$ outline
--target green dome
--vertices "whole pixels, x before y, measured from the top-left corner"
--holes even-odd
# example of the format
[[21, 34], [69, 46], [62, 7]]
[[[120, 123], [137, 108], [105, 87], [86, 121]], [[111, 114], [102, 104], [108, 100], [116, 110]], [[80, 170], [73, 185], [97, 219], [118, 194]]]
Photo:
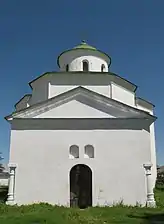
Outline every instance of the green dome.
[[73, 48], [74, 49], [83, 49], [94, 50], [98, 50], [94, 47], [89, 45], [84, 41], [82, 41], [81, 44], [78, 45]]
[[58, 56], [57, 63], [60, 68], [60, 58], [65, 54], [70, 53], [74, 51], [83, 50], [87, 50], [91, 52], [91, 53], [94, 52], [98, 52], [100, 57], [102, 56], [104, 59], [104, 55], [106, 59], [105, 59], [107, 62], [109, 67], [111, 63], [111, 59], [110, 56], [109, 56], [105, 53], [92, 46], [89, 45], [83, 40], [80, 44], [76, 46], [71, 49], [67, 50], [63, 52]]

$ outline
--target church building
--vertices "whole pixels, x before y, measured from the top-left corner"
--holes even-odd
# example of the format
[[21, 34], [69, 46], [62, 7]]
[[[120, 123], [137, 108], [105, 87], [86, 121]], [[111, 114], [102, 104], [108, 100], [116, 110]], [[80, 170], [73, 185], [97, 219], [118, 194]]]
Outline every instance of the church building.
[[111, 206], [114, 204], [122, 202], [126, 205], [134, 205], [138, 204], [155, 207], [155, 201], [153, 191], [156, 179], [156, 156], [154, 123], [157, 118], [153, 115], [154, 105], [143, 99], [136, 96], [137, 86], [129, 81], [110, 71], [111, 57], [105, 53], [89, 45], [84, 40], [81, 44], [69, 50], [63, 52], [58, 56], [57, 63], [59, 67], [59, 71], [53, 72], [46, 72], [29, 83], [33, 93], [23, 96], [15, 105], [15, 111], [10, 115], [5, 117], [11, 126], [10, 147], [9, 166], [10, 170], [9, 185], [7, 204], [11, 205], [16, 204], [20, 205], [44, 202], [61, 206], [85, 208], [91, 206]]

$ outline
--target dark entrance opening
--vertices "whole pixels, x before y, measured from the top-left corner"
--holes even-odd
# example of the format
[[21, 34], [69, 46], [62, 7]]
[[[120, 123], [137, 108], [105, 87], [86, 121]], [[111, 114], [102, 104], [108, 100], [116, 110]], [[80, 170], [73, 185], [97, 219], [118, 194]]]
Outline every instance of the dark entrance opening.
[[82, 164], [78, 164], [71, 169], [70, 174], [70, 206], [73, 207], [78, 207], [82, 209], [93, 206], [92, 205], [92, 173], [91, 169], [87, 166]]

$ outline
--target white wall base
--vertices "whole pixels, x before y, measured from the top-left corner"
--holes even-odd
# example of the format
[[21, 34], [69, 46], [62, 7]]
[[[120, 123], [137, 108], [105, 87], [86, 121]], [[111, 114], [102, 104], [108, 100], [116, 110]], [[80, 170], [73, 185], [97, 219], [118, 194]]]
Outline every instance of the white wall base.
[[6, 205], [15, 205], [16, 204], [15, 201], [6, 201]]
[[155, 208], [156, 206], [156, 202], [154, 198], [154, 193], [150, 194], [150, 192], [147, 196], [147, 202], [146, 203], [147, 207], [151, 207]]

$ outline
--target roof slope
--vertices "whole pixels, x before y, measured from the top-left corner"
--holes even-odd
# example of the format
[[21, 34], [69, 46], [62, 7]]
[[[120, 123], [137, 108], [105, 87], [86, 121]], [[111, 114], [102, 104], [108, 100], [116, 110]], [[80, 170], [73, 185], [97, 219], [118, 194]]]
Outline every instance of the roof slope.
[[93, 107], [97, 109], [100, 109], [107, 113], [112, 110], [121, 115], [122, 118], [139, 118], [152, 119], [152, 123], [157, 118], [144, 111], [127, 105], [125, 104], [100, 94], [87, 89], [83, 87], [79, 86], [79, 87], [70, 90], [59, 95], [42, 102], [36, 104], [24, 109], [17, 111], [6, 117], [7, 120], [11, 120], [14, 118], [31, 118], [37, 115], [52, 109], [53, 108], [57, 107], [70, 101], [76, 99], [80, 100], [82, 102], [86, 102]]

